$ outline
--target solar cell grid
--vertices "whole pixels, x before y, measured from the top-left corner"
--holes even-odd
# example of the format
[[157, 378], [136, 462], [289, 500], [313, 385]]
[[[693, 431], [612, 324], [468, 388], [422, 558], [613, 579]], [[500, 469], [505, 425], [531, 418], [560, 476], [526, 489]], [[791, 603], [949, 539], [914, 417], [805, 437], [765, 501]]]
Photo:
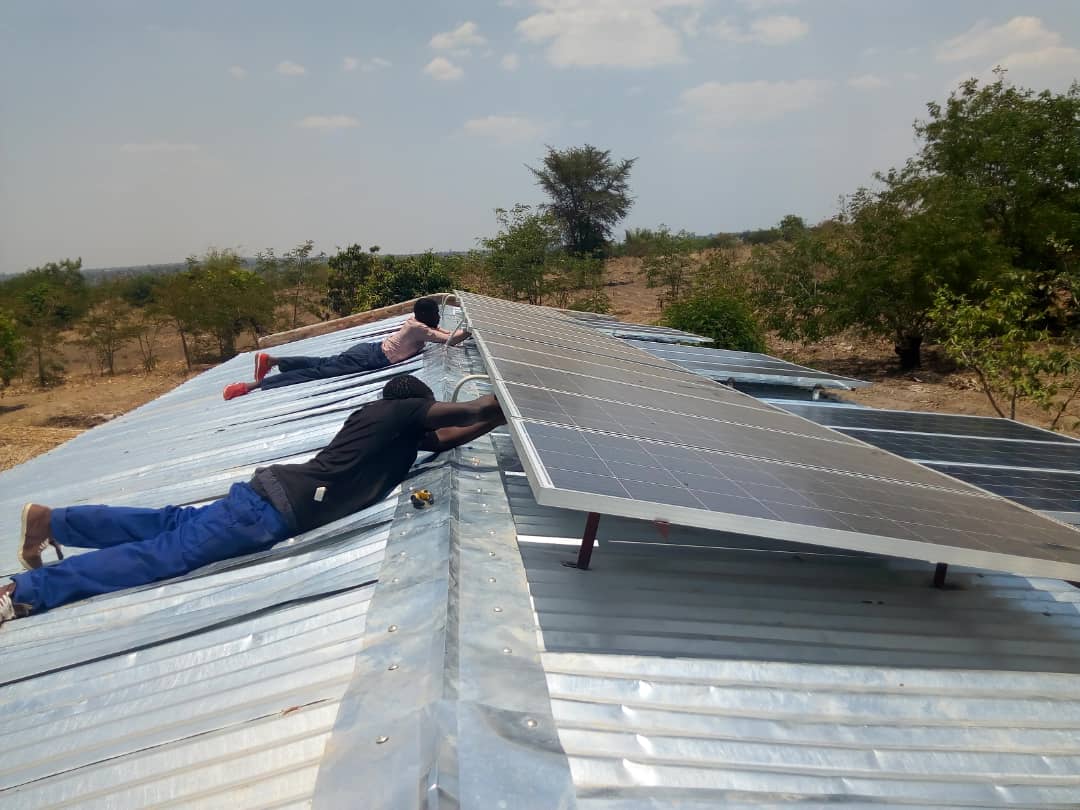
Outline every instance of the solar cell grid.
[[[1060, 470], [1080, 472], [1080, 444], [1061, 444], [1012, 440], [1006, 441], [981, 439], [976, 437], [960, 437], [912, 433], [860, 430], [850, 430], [849, 435], [911, 460]], [[837, 428], [846, 432], [847, 428]]]
[[825, 407], [802, 403], [785, 403], [783, 407], [790, 412], [824, 425], [835, 427], [859, 427], [873, 429], [1010, 439], [1021, 439], [1057, 442], [1080, 445], [1078, 441], [1064, 435], [1052, 433], [1014, 421], [1000, 418], [859, 408]]
[[[969, 495], [917, 487], [904, 488], [902, 504], [892, 499], [872, 481], [838, 473], [806, 470], [783, 464], [718, 454], [698, 449], [660, 445], [647, 441], [525, 421], [520, 424], [533, 446], [552, 462], [543, 466], [555, 489], [634, 501], [631, 517], [660, 518], [668, 507], [739, 516], [723, 525], [688, 516], [692, 524], [745, 532], [738, 517], [925, 543], [943, 542], [981, 555], [1006, 548], [1014, 553], [1039, 555], [1060, 540], [1053, 524], [1029, 512], [973, 491]], [[1054, 549], [1053, 556], [1071, 564], [1080, 564], [1080, 548]], [[780, 530], [781, 539], [806, 539], [790, 527]], [[840, 547], [861, 547], [840, 537], [833, 538]], [[778, 536], [763, 525], [757, 525], [768, 536]], [[967, 529], [955, 528], [961, 520]]]
[[[867, 445], [817, 435], [807, 422], [774, 409], [755, 410], [754, 400], [675, 368], [647, 367], [636, 359], [634, 346], [602, 346], [594, 353], [595, 339], [577, 334], [586, 330], [564, 319], [551, 334], [552, 344], [523, 351], [518, 340], [507, 340], [510, 320], [520, 323], [526, 333], [537, 320], [529, 311], [465, 294], [461, 297], [494, 385], [508, 412], [510, 429], [539, 503], [831, 546], [1017, 571], [1035, 575], [1080, 577], [1080, 533], [1016, 505]], [[693, 415], [673, 407], [694, 398], [702, 413]], [[717, 392], [708, 408], [703, 391]], [[486, 317], [499, 320], [497, 327], [487, 329]]]

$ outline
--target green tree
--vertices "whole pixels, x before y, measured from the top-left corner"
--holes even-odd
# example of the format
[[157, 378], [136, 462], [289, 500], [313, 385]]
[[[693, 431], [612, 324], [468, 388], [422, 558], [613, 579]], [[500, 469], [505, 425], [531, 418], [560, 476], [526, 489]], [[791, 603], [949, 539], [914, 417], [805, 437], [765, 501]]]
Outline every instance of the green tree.
[[558, 226], [551, 213], [535, 210], [527, 205], [517, 204], [511, 209], [497, 209], [495, 213], [500, 230], [494, 237], [479, 240], [486, 253], [488, 272], [504, 296], [513, 300], [523, 299], [533, 304], [541, 304], [545, 291], [545, 279], [548, 263], [558, 252], [560, 239]]
[[558, 150], [548, 146], [541, 168], [528, 167], [540, 186], [551, 199], [549, 210], [561, 227], [567, 248], [574, 253], [591, 254], [603, 250], [616, 224], [626, 216], [633, 202], [629, 192], [629, 174], [637, 158], [618, 161], [612, 159], [610, 150], [601, 150], [589, 145]]
[[279, 272], [290, 289], [289, 297], [291, 312], [291, 328], [296, 328], [299, 324], [299, 316], [306, 298], [314, 288], [318, 286], [315, 282], [316, 273], [320, 267], [324, 267], [324, 254], [313, 255], [315, 243], [311, 240], [306, 240], [285, 253], [278, 261]]
[[359, 291], [358, 302], [360, 310], [372, 309], [436, 293], [453, 291], [456, 282], [450, 272], [451, 264], [438, 256], [432, 250], [417, 256], [401, 256], [385, 255], [380, 258], [378, 267], [366, 280]]
[[106, 280], [92, 289], [89, 309], [76, 327], [80, 337], [79, 342], [93, 353], [101, 373], [111, 376], [115, 375], [115, 360], [119, 350], [136, 336], [130, 321], [132, 309], [123, 298], [123, 280]]
[[82, 259], [66, 259], [60, 262], [51, 262], [20, 275], [13, 280], [16, 318], [28, 345], [36, 367], [38, 382], [41, 387], [56, 379], [63, 370], [58, 351], [61, 332], [72, 327], [87, 306], [86, 284], [81, 272]]
[[198, 305], [194, 315], [194, 323], [200, 330], [212, 336], [217, 344], [219, 357], [224, 359], [236, 354], [236, 339], [246, 330], [250, 331], [254, 340], [272, 323], [274, 304], [270, 288], [264, 279], [255, 272], [246, 268], [242, 259], [234, 251], [210, 249], [202, 258], [189, 258], [189, 272], [192, 282], [191, 294]]
[[0, 380], [4, 388], [8, 387], [13, 379], [20, 373], [24, 364], [24, 340], [20, 334], [16, 319], [10, 314], [0, 310]]
[[[1054, 398], [1059, 392], [1059, 379], [1076, 374], [1078, 361], [1074, 352], [1046, 348], [1041, 344], [1048, 337], [1040, 326], [1041, 317], [1031, 297], [1032, 283], [1021, 276], [1013, 276], [1011, 287], [996, 286], [978, 302], [942, 288], [935, 299], [933, 314], [942, 338], [942, 345], [948, 355], [962, 365], [973, 370], [992, 407], [1002, 417], [1016, 418], [1017, 400], [1030, 399], [1048, 411], [1054, 407]], [[1055, 426], [1076, 392], [1076, 388], [1060, 407], [1054, 421]]]
[[661, 225], [659, 229], [653, 233], [642, 266], [649, 288], [661, 287], [663, 291], [658, 298], [658, 303], [662, 307], [679, 299], [691, 282], [696, 263], [691, 254], [694, 247], [692, 235], [684, 231], [673, 235], [667, 225]]
[[662, 321], [665, 325], [709, 337], [718, 348], [740, 351], [765, 352], [764, 334], [751, 309], [744, 301], [729, 292], [718, 289], [685, 296], [670, 303], [663, 311]]
[[981, 85], [975, 78], [962, 83], [944, 104], [928, 103], [928, 120], [916, 123], [916, 132], [925, 143], [909, 168], [923, 176], [943, 176], [978, 191], [981, 212], [988, 226], [1011, 253], [1013, 266], [1046, 282], [1059, 262], [1053, 243], [1063, 241], [1080, 245], [1080, 105], [1080, 83], [1074, 82], [1066, 92], [1058, 94], [1013, 86], [1007, 81], [1005, 71], [999, 69], [993, 82]]
[[339, 248], [337, 253], [329, 258], [327, 263], [329, 268], [325, 305], [334, 315], [341, 317], [356, 311], [360, 291], [368, 277], [374, 272], [378, 265], [377, 254], [380, 249], [376, 245], [366, 251], [357, 243], [343, 249]]
[[194, 274], [189, 270], [169, 275], [157, 289], [155, 309], [161, 316], [172, 324], [180, 338], [186, 365], [190, 371], [193, 367], [195, 341], [201, 333], [200, 314], [201, 299], [197, 294]]

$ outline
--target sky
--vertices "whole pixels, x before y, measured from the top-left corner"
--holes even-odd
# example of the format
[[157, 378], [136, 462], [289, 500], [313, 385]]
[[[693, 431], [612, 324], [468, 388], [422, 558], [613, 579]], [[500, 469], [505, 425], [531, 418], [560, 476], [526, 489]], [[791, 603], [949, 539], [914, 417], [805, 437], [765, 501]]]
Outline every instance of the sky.
[[494, 208], [544, 202], [526, 165], [538, 166], [546, 148], [591, 144], [637, 161], [630, 176], [635, 205], [619, 229], [660, 225], [702, 233], [768, 227], [790, 212], [815, 223], [836, 213], [839, 196], [872, 183], [873, 173], [900, 164], [917, 149], [911, 124], [968, 76], [984, 77], [1001, 64], [1015, 84], [1063, 92], [1080, 72], [1080, 0], [486, 0], [482, 2], [212, 0], [4, 0], [0, 5], [0, 272], [19, 272], [47, 261], [79, 256], [90, 267], [172, 262], [213, 247], [251, 254], [266, 247], [281, 251], [310, 238], [325, 252], [354, 242], [394, 252], [467, 249], [496, 230]]

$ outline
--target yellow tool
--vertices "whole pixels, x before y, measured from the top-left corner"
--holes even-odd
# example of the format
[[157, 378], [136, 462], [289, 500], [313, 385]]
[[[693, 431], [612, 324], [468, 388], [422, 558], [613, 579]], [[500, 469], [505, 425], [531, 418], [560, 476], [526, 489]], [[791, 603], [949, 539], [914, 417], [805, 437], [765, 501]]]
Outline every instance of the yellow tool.
[[432, 493], [425, 489], [421, 489], [412, 491], [410, 498], [413, 506], [417, 509], [422, 509], [427, 508], [433, 505], [434, 501]]

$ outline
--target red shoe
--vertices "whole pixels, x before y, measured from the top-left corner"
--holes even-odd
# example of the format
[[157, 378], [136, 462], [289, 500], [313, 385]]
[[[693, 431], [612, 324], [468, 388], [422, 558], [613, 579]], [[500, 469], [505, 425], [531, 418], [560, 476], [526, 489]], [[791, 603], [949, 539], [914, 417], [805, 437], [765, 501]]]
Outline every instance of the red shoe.
[[255, 370], [254, 379], [256, 383], [260, 383], [271, 369], [270, 356], [264, 353], [256, 353], [255, 358]]
[[226, 400], [230, 400], [236, 397], [245, 395], [249, 393], [248, 383], [238, 382], [226, 386], [223, 392], [223, 398]]

